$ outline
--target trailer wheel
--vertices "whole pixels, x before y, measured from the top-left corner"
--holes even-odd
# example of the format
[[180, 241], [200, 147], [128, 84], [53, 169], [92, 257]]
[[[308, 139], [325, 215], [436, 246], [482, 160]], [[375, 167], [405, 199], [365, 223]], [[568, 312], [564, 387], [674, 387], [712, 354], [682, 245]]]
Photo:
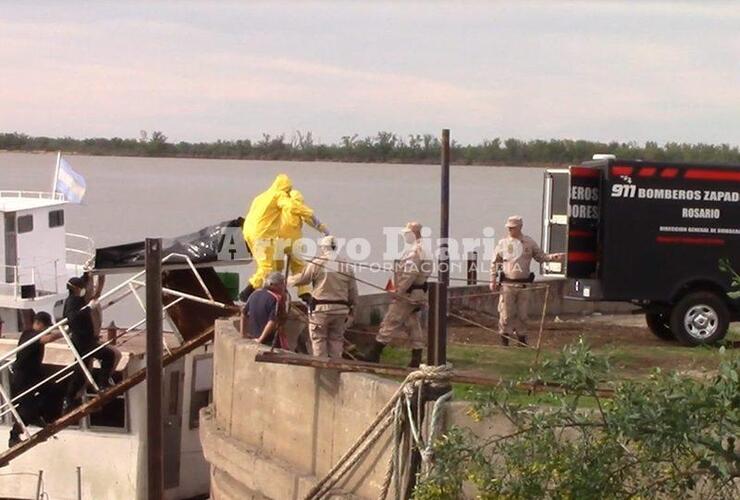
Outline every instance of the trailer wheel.
[[691, 346], [711, 344], [723, 339], [727, 332], [729, 324], [729, 310], [721, 297], [711, 292], [702, 291], [688, 294], [673, 307], [670, 317], [670, 326], [675, 336], [681, 343]]
[[663, 313], [653, 312], [646, 312], [645, 316], [647, 325], [650, 331], [657, 337], [663, 340], [667, 340], [672, 341], [676, 339], [670, 327], [670, 321], [667, 315]]

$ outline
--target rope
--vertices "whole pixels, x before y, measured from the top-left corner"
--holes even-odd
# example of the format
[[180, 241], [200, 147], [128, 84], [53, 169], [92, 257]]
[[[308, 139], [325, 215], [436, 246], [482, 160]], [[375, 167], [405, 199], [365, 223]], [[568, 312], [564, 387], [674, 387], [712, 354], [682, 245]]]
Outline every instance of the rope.
[[462, 315], [456, 314], [448, 311], [448, 316], [450, 316], [459, 319], [472, 325], [492, 333], [503, 336], [516, 343], [524, 347], [533, 348], [527, 344], [518, 340], [519, 339], [509, 335], [503, 334], [495, 330]]
[[[421, 365], [419, 369], [409, 374], [401, 384], [368, 427], [349, 449], [330, 470], [311, 490], [304, 500], [315, 500], [322, 499], [367, 453], [388, 427], [395, 422], [399, 421], [402, 414], [402, 405], [404, 397], [410, 389], [412, 395], [414, 387], [419, 387], [425, 382], [448, 382], [454, 374], [451, 365], [439, 366], [433, 366]], [[397, 429], [394, 433], [394, 447], [379, 498], [381, 500], [386, 498], [391, 482], [395, 484], [397, 497], [399, 493], [398, 479], [394, 480], [394, 476], [398, 476], [399, 464], [396, 457], [400, 442], [399, 433]]]

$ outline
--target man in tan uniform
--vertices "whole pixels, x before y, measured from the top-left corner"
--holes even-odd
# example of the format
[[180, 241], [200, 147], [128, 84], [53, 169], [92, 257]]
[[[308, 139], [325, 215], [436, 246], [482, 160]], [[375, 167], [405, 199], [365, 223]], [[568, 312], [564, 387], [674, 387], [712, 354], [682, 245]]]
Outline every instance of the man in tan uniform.
[[315, 258], [299, 273], [288, 278], [288, 284], [292, 286], [304, 286], [309, 284], [313, 286], [309, 319], [310, 323], [309, 330], [314, 356], [336, 358], [341, 359], [344, 346], [344, 333], [355, 305], [358, 293], [353, 271], [350, 265], [336, 260], [336, 244], [333, 236], [325, 236], [319, 243], [319, 256]]
[[370, 351], [364, 358], [368, 361], [379, 362], [382, 351], [393, 337], [406, 337], [411, 341], [412, 353], [410, 367], [419, 367], [425, 342], [420, 322], [420, 312], [427, 302], [426, 294], [427, 280], [432, 270], [432, 261], [423, 249], [421, 239], [421, 232], [422, 226], [417, 222], [409, 222], [404, 229], [403, 233], [407, 248], [398, 263], [394, 275], [395, 290], [394, 297], [382, 322], [374, 344]]
[[530, 296], [533, 292], [529, 289], [534, 278], [534, 274], [529, 270], [532, 259], [540, 263], [548, 261], [562, 261], [564, 254], [545, 254], [532, 238], [522, 233], [523, 222], [521, 216], [512, 216], [507, 219], [506, 225], [508, 236], [498, 242], [491, 265], [491, 290], [496, 291], [500, 289], [502, 293], [499, 302], [499, 331], [503, 345], [507, 345], [515, 330], [519, 342], [526, 344], [526, 326]]

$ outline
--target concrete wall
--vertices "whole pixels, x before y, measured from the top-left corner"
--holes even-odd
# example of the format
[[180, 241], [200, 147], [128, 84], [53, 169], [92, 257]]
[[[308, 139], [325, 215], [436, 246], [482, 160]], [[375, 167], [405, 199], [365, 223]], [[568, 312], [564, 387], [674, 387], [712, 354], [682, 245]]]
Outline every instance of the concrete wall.
[[[547, 285], [551, 288], [548, 295], [547, 316], [564, 315], [586, 315], [598, 312], [606, 314], [627, 313], [636, 308], [632, 304], [619, 302], [609, 302], [570, 300], [564, 298], [567, 281], [563, 279], [550, 279], [536, 282], [535, 285]], [[497, 316], [498, 296], [492, 296], [487, 285], [453, 287], [449, 289], [449, 304], [450, 310], [462, 307], [478, 310]], [[372, 318], [382, 318], [386, 311], [392, 297], [385, 293], [380, 293], [360, 296], [355, 315], [355, 321], [359, 324], [373, 324]], [[532, 291], [532, 298], [530, 302], [530, 318], [536, 318], [541, 316], [545, 294], [545, 290]]]
[[[234, 499], [300, 499], [327, 472], [362, 433], [396, 390], [397, 383], [374, 376], [317, 369], [255, 362], [253, 357], [264, 348], [249, 340], [241, 339], [232, 321], [222, 320], [216, 322], [214, 400], [212, 406], [201, 412], [201, 438], [206, 458], [211, 465], [211, 495], [215, 500]], [[339, 488], [338, 498], [376, 498], [387, 467], [389, 437], [384, 437], [366, 459]]]

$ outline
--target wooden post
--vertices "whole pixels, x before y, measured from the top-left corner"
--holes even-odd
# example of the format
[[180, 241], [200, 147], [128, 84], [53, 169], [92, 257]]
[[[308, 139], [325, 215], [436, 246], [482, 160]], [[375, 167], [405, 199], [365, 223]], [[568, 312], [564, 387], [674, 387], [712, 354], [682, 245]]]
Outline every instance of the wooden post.
[[82, 500], [82, 478], [81, 467], [77, 465], [76, 469], [77, 477], [77, 498], [78, 500]]
[[441, 171], [441, 196], [440, 243], [439, 284], [437, 302], [437, 310], [438, 316], [435, 361], [436, 365], [446, 365], [447, 323], [447, 289], [449, 285], [449, 241], [450, 167], [450, 129], [442, 129]]
[[435, 282], [429, 282], [428, 287], [428, 301], [427, 324], [427, 360], [426, 364], [431, 366], [436, 364], [436, 359], [438, 332], [438, 321], [439, 319], [437, 311], [439, 286], [439, 283]]
[[162, 326], [162, 300], [161, 239], [146, 239], [145, 246], [146, 294], [146, 335], [147, 417], [147, 461], [148, 483], [148, 500], [162, 500], [164, 491], [163, 476], [163, 465], [164, 459], [163, 454], [162, 385], [163, 369], [162, 362], [163, 350], [162, 343], [163, 339]]

